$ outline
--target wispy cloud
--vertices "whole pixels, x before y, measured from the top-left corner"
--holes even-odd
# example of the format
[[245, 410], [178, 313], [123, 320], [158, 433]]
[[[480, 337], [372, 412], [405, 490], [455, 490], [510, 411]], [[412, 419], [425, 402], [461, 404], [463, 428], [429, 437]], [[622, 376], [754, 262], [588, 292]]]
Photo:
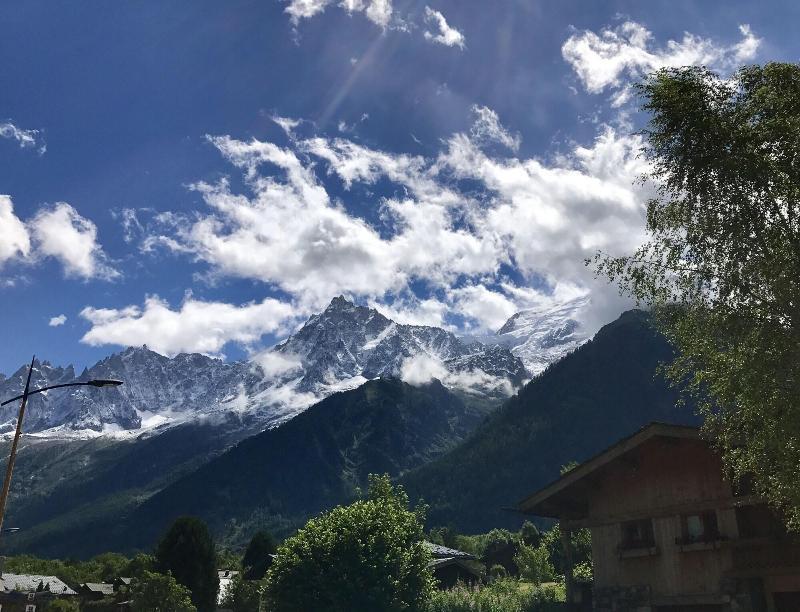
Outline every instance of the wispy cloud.
[[562, 46], [562, 56], [572, 66], [581, 82], [589, 93], [600, 93], [608, 89], [618, 90], [613, 103], [618, 105], [628, 100], [628, 82], [660, 68], [693, 65], [703, 65], [722, 70], [729, 70], [755, 57], [761, 42], [753, 33], [749, 25], [740, 25], [740, 40], [733, 44], [724, 44], [686, 32], [681, 40], [670, 40], [662, 47], [655, 45], [652, 33], [643, 25], [633, 21], [627, 21], [616, 27], [602, 29], [598, 33], [588, 30], [574, 33]]
[[25, 149], [36, 149], [40, 156], [46, 152], [46, 147], [41, 130], [29, 129], [22, 129], [9, 121], [0, 124], [0, 138], [17, 141], [19, 147]]

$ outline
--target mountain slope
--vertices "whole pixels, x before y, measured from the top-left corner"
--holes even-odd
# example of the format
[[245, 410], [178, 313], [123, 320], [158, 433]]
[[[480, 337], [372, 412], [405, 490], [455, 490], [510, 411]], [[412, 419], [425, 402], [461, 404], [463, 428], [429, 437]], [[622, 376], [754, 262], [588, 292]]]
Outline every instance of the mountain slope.
[[182, 514], [197, 515], [206, 520], [218, 535], [234, 526], [266, 524], [279, 530], [300, 524], [310, 515], [352, 498], [358, 487], [364, 487], [368, 473], [386, 473], [397, 476], [444, 453], [476, 426], [484, 416], [466, 405], [437, 382], [416, 388], [395, 379], [380, 379], [367, 383], [355, 390], [334, 394], [283, 425], [247, 439], [149, 499], [131, 516], [129, 524], [137, 526], [134, 539], [123, 537], [122, 547], [148, 546], [171, 520]]
[[595, 338], [547, 369], [493, 414], [473, 435], [447, 455], [408, 474], [401, 479], [413, 500], [421, 496], [431, 507], [428, 521], [433, 525], [452, 525], [465, 532], [480, 532], [499, 526], [518, 527], [523, 518], [503, 510], [557, 477], [561, 466], [575, 460], [582, 461], [652, 420], [680, 423], [698, 423], [691, 407], [676, 407], [677, 395], [656, 373], [659, 363], [670, 359], [672, 352], [665, 339], [651, 328], [646, 314], [632, 310], [600, 330]]

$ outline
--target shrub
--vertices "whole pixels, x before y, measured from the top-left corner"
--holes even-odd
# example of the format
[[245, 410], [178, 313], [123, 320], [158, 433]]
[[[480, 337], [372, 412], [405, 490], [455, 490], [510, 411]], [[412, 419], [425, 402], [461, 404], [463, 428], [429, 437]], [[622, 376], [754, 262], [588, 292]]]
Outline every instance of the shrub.
[[131, 586], [131, 612], [197, 612], [191, 601], [189, 590], [174, 579], [170, 574], [166, 575], [148, 571], [144, 571], [140, 577], [133, 580]]
[[533, 583], [538, 585], [544, 582], [553, 580], [555, 576], [555, 570], [550, 560], [549, 551], [545, 546], [541, 545], [537, 547], [529, 546], [523, 544], [519, 548], [515, 560], [520, 572], [520, 577]]
[[481, 587], [469, 587], [461, 585], [451, 590], [437, 592], [431, 599], [427, 612], [554, 612], [563, 610], [565, 597], [563, 587], [551, 585], [531, 588], [512, 579], [503, 579]]
[[316, 610], [328, 612], [349, 612], [355, 610], [379, 610], [383, 612], [412, 612], [423, 611], [433, 591], [433, 579], [428, 566], [430, 557], [422, 542], [423, 511], [412, 512], [408, 508], [408, 497], [401, 488], [393, 489], [388, 477], [371, 475], [368, 498], [346, 506], [340, 506], [312, 520], [279, 547], [276, 559], [268, 571], [265, 595], [270, 612], [294, 612], [302, 610]]

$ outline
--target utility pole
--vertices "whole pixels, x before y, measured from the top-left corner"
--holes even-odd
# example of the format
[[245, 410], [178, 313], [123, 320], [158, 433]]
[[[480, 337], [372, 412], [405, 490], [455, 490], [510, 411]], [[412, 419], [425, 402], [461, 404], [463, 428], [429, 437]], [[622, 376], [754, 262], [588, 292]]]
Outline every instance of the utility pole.
[[2, 533], [2, 528], [5, 512], [16, 456], [18, 444], [21, 434], [23, 420], [30, 388], [30, 382], [35, 359], [35, 354], [30, 365], [16, 425], [16, 429], [9, 456], [8, 463], [2, 490], [0, 494], [0, 533]]

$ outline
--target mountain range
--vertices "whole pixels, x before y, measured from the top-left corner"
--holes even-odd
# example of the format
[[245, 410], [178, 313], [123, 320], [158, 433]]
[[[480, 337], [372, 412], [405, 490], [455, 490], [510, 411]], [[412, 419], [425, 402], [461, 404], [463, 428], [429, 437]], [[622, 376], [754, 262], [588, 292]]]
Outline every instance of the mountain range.
[[358, 388], [334, 393], [285, 423], [236, 442], [237, 431], [207, 422], [179, 424], [156, 436], [124, 441], [103, 436], [83, 441], [32, 438], [20, 454], [19, 475], [7, 524], [22, 529], [5, 543], [8, 549], [57, 556], [86, 556], [105, 550], [147, 550], [178, 513], [202, 516], [223, 546], [240, 547], [256, 529], [265, 528], [282, 537], [315, 513], [355, 497], [371, 472], [387, 473], [404, 485], [413, 500], [422, 498], [430, 506], [429, 525], [450, 525], [463, 532], [478, 532], [501, 526], [518, 528], [524, 518], [502, 510], [557, 476], [563, 464], [588, 458], [615, 440], [654, 420], [697, 423], [691, 407], [676, 408], [678, 396], [657, 374], [659, 364], [672, 358], [672, 350], [643, 312], [631, 311], [600, 330], [593, 339], [551, 365], [498, 408], [470, 400], [472, 396], [448, 389], [438, 381], [413, 385], [388, 376], [366, 382]]
[[[32, 397], [26, 414], [25, 431], [45, 437], [137, 436], [143, 432], [158, 433], [174, 425], [200, 420], [240, 426], [243, 435], [282, 423], [332, 393], [357, 387], [368, 380], [392, 376], [419, 384], [437, 378], [447, 387], [462, 394], [498, 402], [508, 397], [526, 380], [586, 340], [575, 317], [583, 304], [570, 304], [548, 311], [526, 311], [513, 316], [497, 334], [484, 337], [482, 343], [437, 327], [398, 324], [374, 309], [358, 306], [341, 296], [333, 299], [325, 311], [314, 315], [284, 341], [246, 361], [227, 362], [200, 354], [180, 354], [170, 359], [143, 346], [114, 353], [77, 375], [72, 366], [58, 367], [46, 361], [35, 361], [31, 383], [34, 387], [95, 378], [116, 378], [126, 383], [114, 389], [82, 387], [52, 391]], [[0, 378], [0, 397], [11, 397], [22, 392], [28, 366], [22, 366], [10, 376]], [[0, 432], [14, 429], [17, 406], [9, 405], [0, 410]]]

